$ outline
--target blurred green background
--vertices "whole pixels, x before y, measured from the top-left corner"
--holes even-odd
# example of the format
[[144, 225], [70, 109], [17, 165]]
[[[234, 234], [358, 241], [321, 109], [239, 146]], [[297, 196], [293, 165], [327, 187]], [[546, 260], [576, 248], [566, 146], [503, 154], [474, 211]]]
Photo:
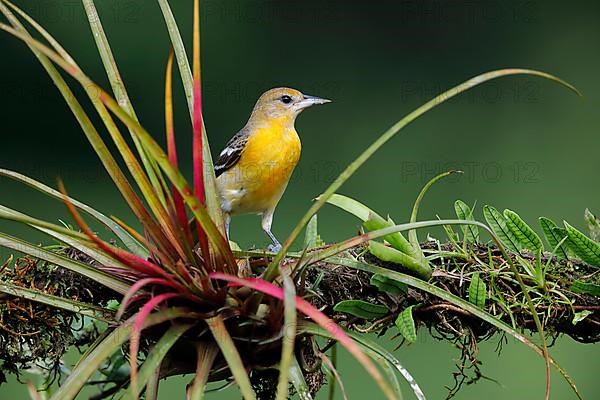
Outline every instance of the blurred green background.
[[[529, 67], [553, 73], [576, 85], [585, 94], [582, 100], [556, 84], [532, 77], [509, 77], [486, 84], [443, 105], [411, 125], [372, 158], [340, 191], [404, 222], [419, 190], [429, 178], [446, 169], [464, 169], [465, 175], [434, 186], [424, 202], [420, 219], [452, 216], [454, 199], [514, 209], [533, 225], [540, 214], [583, 229], [582, 213], [586, 206], [600, 213], [599, 157], [600, 97], [600, 3], [585, 1], [361, 1], [203, 1], [202, 5], [202, 52], [205, 119], [214, 154], [243, 126], [256, 99], [266, 89], [283, 85], [335, 100], [332, 104], [306, 111], [296, 123], [304, 144], [302, 160], [276, 213], [273, 232], [283, 239], [315, 198], [354, 157], [395, 121], [436, 94], [479, 73], [503, 67]], [[53, 185], [60, 175], [73, 196], [135, 224], [64, 102], [26, 46], [5, 34], [0, 34], [0, 101], [0, 166], [21, 172]], [[162, 141], [164, 68], [169, 49], [168, 36], [156, 1], [101, 0], [97, 6], [137, 112], [146, 128]], [[499, 357], [494, 352], [496, 342], [482, 344], [483, 373], [499, 382], [485, 381], [463, 388], [456, 399], [542, 398], [544, 385], [543, 360], [510, 339]], [[72, 0], [14, 0], [53, 33], [94, 80], [109, 88], [80, 2]], [[395, 352], [432, 400], [445, 398], [445, 385], [452, 385], [458, 351], [422, 332], [418, 343]], [[600, 347], [562, 338], [552, 350], [588, 399], [599, 398]], [[0, 178], [1, 203], [53, 221], [68, 217], [62, 205]], [[375, 386], [351, 358], [343, 356], [340, 369], [351, 399], [382, 398]], [[349, 237], [359, 229], [357, 221], [328, 206], [320, 214], [321, 236], [329, 243]], [[266, 245], [256, 216], [234, 218], [231, 235], [245, 247]], [[190, 126], [180, 85], [176, 100], [176, 125], [181, 159], [189, 160]], [[171, 2], [186, 39], [191, 37], [192, 0]], [[160, 397], [183, 398], [185, 378], [166, 382]], [[0, 387], [0, 398], [26, 398], [25, 388], [12, 381]], [[553, 399], [575, 398], [558, 374], [553, 373]], [[46, 239], [16, 225], [0, 221], [0, 230], [34, 240]], [[217, 399], [239, 399], [234, 389], [213, 395]], [[392, 347], [395, 342], [383, 337], [380, 341]], [[441, 237], [440, 231], [430, 230], [432, 236]], [[182, 166], [189, 172], [189, 161]]]

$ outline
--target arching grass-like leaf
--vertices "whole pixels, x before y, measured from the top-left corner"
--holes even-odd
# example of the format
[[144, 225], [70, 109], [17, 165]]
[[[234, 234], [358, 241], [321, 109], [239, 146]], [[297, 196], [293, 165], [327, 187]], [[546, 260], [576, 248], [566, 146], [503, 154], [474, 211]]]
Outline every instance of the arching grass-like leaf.
[[[457, 173], [462, 173], [462, 171], [453, 171], [455, 170], [442, 173], [436, 176], [427, 182], [427, 184], [423, 187], [414, 203], [409, 222], [416, 222], [420, 206], [423, 199], [428, 190], [438, 181], [452, 174]], [[420, 246], [416, 230], [412, 230], [408, 232], [409, 241], [415, 248]]]
[[265, 275], [266, 280], [273, 280], [277, 274], [280, 262], [310, 219], [349, 178], [378, 150], [397, 134], [402, 129], [435, 107], [460, 94], [474, 87], [490, 80], [505, 76], [522, 74], [541, 77], [559, 83], [579, 95], [579, 91], [568, 83], [550, 74], [535, 70], [515, 68], [492, 71], [478, 75], [444, 92], [430, 100], [407, 115], [391, 127], [380, 136], [354, 160], [348, 165], [303, 216], [284, 243], [281, 250], [272, 261]]
[[559, 232], [554, 228], [558, 228], [556, 224], [551, 220], [545, 217], [540, 217], [539, 222], [545, 237], [551, 249], [556, 249], [555, 255], [559, 258], [564, 259], [568, 259], [568, 247], [564, 243], [559, 246], [559, 244], [567, 235], [560, 237]]
[[386, 306], [378, 304], [373, 304], [363, 300], [342, 300], [333, 307], [334, 311], [349, 314], [353, 316], [367, 320], [371, 320], [385, 316], [389, 311]]
[[485, 205], [483, 209], [484, 218], [492, 230], [498, 237], [506, 248], [515, 253], [520, 253], [521, 245], [518, 239], [511, 230], [507, 227], [506, 218], [495, 208], [491, 206]]
[[506, 225], [524, 247], [534, 252], [543, 251], [544, 249], [542, 241], [532, 228], [527, 225], [518, 214], [511, 210], [506, 209], [504, 212], [504, 216], [506, 219]]
[[402, 336], [410, 343], [416, 342], [417, 338], [416, 328], [412, 313], [414, 306], [413, 304], [402, 311], [395, 320], [395, 324]]
[[477, 306], [482, 309], [485, 309], [485, 307], [487, 296], [487, 288], [485, 283], [480, 277], [478, 271], [472, 275], [471, 280], [468, 289], [468, 298], [471, 303]]
[[570, 243], [569, 243], [570, 247], [581, 260], [595, 267], [600, 267], [600, 245], [569, 224], [565, 221], [564, 223]]
[[[473, 210], [466, 203], [461, 200], [456, 200], [454, 204], [455, 211], [458, 218], [460, 219], [472, 221], [474, 220], [473, 214]], [[478, 228], [472, 225], [462, 226], [463, 235], [465, 242], [470, 243], [476, 243], [479, 239], [479, 233]]]

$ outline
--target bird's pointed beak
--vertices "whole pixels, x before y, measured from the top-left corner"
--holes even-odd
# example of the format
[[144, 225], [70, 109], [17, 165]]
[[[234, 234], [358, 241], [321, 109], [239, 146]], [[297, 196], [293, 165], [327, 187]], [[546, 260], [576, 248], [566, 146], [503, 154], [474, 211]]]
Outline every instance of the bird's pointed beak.
[[297, 104], [297, 108], [301, 110], [314, 105], [326, 104], [331, 102], [331, 100], [326, 99], [314, 96], [307, 95], [303, 95], [303, 99], [299, 102]]

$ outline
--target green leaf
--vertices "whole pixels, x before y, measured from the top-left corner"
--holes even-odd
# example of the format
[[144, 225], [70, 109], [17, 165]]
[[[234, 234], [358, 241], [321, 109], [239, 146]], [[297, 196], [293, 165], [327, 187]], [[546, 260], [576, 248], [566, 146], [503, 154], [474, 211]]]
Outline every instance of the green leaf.
[[297, 393], [300, 400], [313, 400], [310, 390], [306, 381], [302, 370], [296, 358], [294, 357], [292, 365], [290, 367], [289, 373], [292, 384]]
[[[369, 357], [378, 362], [379, 364], [389, 376], [389, 380], [393, 385], [400, 400], [402, 399], [401, 390], [400, 386], [396, 383], [397, 379], [393, 371], [386, 367], [382, 362], [381, 358], [393, 369], [399, 372], [410, 386], [417, 400], [426, 400], [425, 395], [414, 378], [410, 373], [391, 352], [380, 345], [377, 341], [372, 339], [369, 335], [363, 335], [352, 331], [348, 331], [348, 335], [362, 347]], [[299, 331], [313, 335], [325, 337], [333, 339], [334, 337], [328, 332], [312, 322], [304, 321], [299, 324]]]
[[106, 322], [114, 322], [114, 312], [108, 309], [90, 304], [80, 302], [56, 296], [45, 293], [41, 291], [13, 285], [7, 282], [0, 282], [0, 292], [48, 305], [52, 307], [59, 308]]
[[138, 373], [137, 382], [137, 388], [131, 388], [125, 392], [122, 398], [124, 400], [132, 400], [138, 397], [147, 383], [151, 378], [155, 370], [160, 368], [162, 361], [166, 356], [169, 351], [182, 336], [186, 332], [194, 325], [192, 324], [177, 324], [170, 327], [155, 344], [150, 351]]
[[401, 265], [405, 268], [423, 279], [428, 280], [432, 274], [432, 270], [427, 260], [417, 260], [410, 256], [395, 249], [396, 248], [389, 247], [379, 242], [373, 241], [369, 241], [369, 252], [381, 260]]
[[33, 257], [41, 259], [87, 277], [97, 282], [122, 294], [127, 293], [130, 285], [120, 280], [89, 265], [65, 257], [43, 248], [2, 233], [0, 233], [0, 246], [4, 247], [27, 254]]
[[600, 285], [595, 284], [590, 282], [586, 282], [578, 280], [574, 281], [569, 289], [571, 291], [574, 293], [585, 294], [589, 294], [595, 296], [600, 296]]
[[197, 352], [197, 366], [193, 382], [189, 390], [189, 400], [202, 400], [206, 392], [206, 387], [212, 367], [218, 353], [218, 347], [211, 343], [200, 342], [196, 344]]
[[560, 242], [568, 235], [561, 237], [555, 229], [559, 227], [551, 220], [545, 217], [540, 217], [539, 222], [545, 237], [551, 249], [556, 249], [555, 254], [558, 258], [563, 259], [568, 259], [568, 247], [564, 243], [558, 246]]
[[[409, 222], [416, 222], [420, 205], [424, 197], [427, 192], [437, 181], [454, 173], [462, 173], [462, 171], [447, 171], [436, 176], [429, 180], [425, 186], [423, 187], [414, 203]], [[408, 232], [409, 241], [415, 248], [420, 246], [416, 230], [412, 230]]]
[[588, 316], [594, 313], [592, 312], [594, 311], [587, 310], [583, 310], [583, 311], [575, 313], [572, 322], [572, 324], [575, 325], [583, 320]]
[[[461, 200], [456, 200], [454, 206], [456, 214], [459, 219], [463, 220], [474, 221], [473, 210], [465, 203]], [[465, 242], [470, 243], [476, 243], [479, 239], [479, 231], [476, 226], [470, 225], [465, 226], [461, 227], [463, 232]]]
[[256, 400], [256, 395], [253, 389], [247, 372], [240, 355], [225, 325], [221, 314], [211, 318], [206, 321], [220, 349], [235, 380], [238, 385], [244, 400]]
[[310, 208], [299, 221], [283, 245], [282, 249], [272, 261], [265, 274], [267, 280], [275, 279], [278, 269], [279, 263], [300, 234], [310, 219], [348, 179], [352, 177], [356, 171], [401, 130], [432, 109], [452, 98], [480, 84], [498, 78], [511, 75], [526, 75], [537, 76], [557, 82], [581, 96], [576, 88], [564, 81], [552, 75], [539, 71], [527, 69], [512, 68], [492, 71], [478, 75], [438, 95], [405, 116], [387, 130], [380, 136], [352, 162], [348, 165]]
[[388, 309], [385, 305], [374, 304], [361, 300], [344, 300], [334, 305], [334, 311], [339, 312], [346, 313], [366, 320], [370, 320], [383, 317], [389, 313]]
[[[193, 123], [194, 107], [193, 73], [178, 25], [167, 0], [158, 0], [169, 35], [178, 66], [188, 107], [191, 122]], [[207, 211], [211, 218], [215, 223], [220, 232], [224, 235], [224, 221], [219, 201], [213, 162], [212, 155], [206, 129], [204, 125], [204, 121], [202, 118], [202, 156], [204, 161], [203, 170], [206, 198], [206, 205]]]
[[277, 389], [276, 400], [287, 400], [289, 392], [289, 370], [294, 358], [295, 338], [297, 331], [297, 314], [295, 298], [296, 292], [294, 283], [290, 277], [284, 273], [283, 276], [284, 298], [284, 313], [283, 336], [283, 340], [281, 352], [281, 359], [279, 365], [279, 375]]
[[[306, 264], [311, 264], [328, 258], [349, 249], [381, 237], [385, 237], [393, 233], [428, 227], [450, 225], [461, 225], [472, 224], [476, 225], [482, 229], [488, 230], [489, 228], [483, 223], [476, 221], [468, 221], [454, 219], [450, 220], [444, 220], [422, 221], [413, 223], [409, 223], [392, 226], [357, 236], [336, 244], [329, 245], [324, 249], [318, 251], [312, 252]], [[425, 276], [427, 276], [427, 270], [431, 268], [427, 263], [417, 264], [417, 270]], [[376, 247], [381, 249], [384, 257], [386, 249], [395, 250], [380, 243], [374, 242]], [[397, 253], [404, 254], [397, 251], [391, 256], [398, 256]], [[490, 229], [489, 233], [495, 237]], [[247, 251], [246, 254], [253, 254]]]
[[[61, 93], [80, 125], [88, 140], [93, 147], [113, 181], [136, 216], [144, 225], [151, 236], [158, 242], [166, 242], [166, 237], [152, 218], [131, 186], [91, 120], [53, 63], [55, 63], [78, 79], [92, 100], [97, 100], [98, 96], [102, 91], [99, 87], [89, 80], [76, 65], [69, 62], [38, 41], [34, 40], [24, 27], [5, 6], [3, 2], [0, 2], [0, 10], [13, 25], [14, 29], [4, 24], [0, 24], [0, 28], [26, 43], [45, 69]], [[103, 111], [98, 103], [94, 101], [95, 106], [98, 106], [97, 110], [102, 113]], [[103, 113], [103, 120], [110, 117]]]
[[[373, 265], [347, 258], [337, 257], [332, 257], [330, 262], [370, 273], [377, 273], [406, 284], [411, 287], [427, 292], [461, 308], [513, 337], [544, 358], [544, 349], [536, 344], [509, 325], [469, 302], [458, 297], [449, 292], [429, 283], [412, 276]], [[572, 379], [553, 357], [548, 356], [551, 364], [557, 369], [579, 399], [583, 399]]]
[[311, 219], [307, 225], [306, 230], [304, 244], [304, 248], [311, 249], [317, 247], [318, 237], [318, 218], [316, 213]]
[[[69, 197], [69, 201], [77, 208], [85, 212], [103, 224], [114, 233], [131, 252], [143, 258], [148, 258], [150, 255], [147, 249], [142, 245], [132, 236], [115, 222], [100, 212], [89, 206], [73, 198]], [[62, 201], [63, 195], [58, 191], [32, 178], [16, 172], [4, 169], [0, 169], [0, 175], [24, 184], [55, 199]]]
[[[328, 203], [336, 206], [360, 219], [363, 223], [363, 227], [368, 231], [376, 230], [396, 225], [391, 219], [386, 220], [374, 211], [363, 204], [349, 197], [338, 194], [333, 194], [327, 202]], [[384, 240], [391, 244], [395, 248], [400, 251], [410, 255], [417, 254], [414, 249], [401, 233], [397, 232], [384, 237]]]
[[415, 305], [411, 305], [405, 309], [400, 313], [395, 321], [395, 324], [399, 331], [406, 340], [410, 343], [416, 342], [417, 338], [416, 328], [412, 313], [412, 311]]
[[590, 236], [594, 241], [599, 242], [600, 240], [600, 221], [589, 209], [585, 209], [584, 217], [587, 223], [590, 234]]
[[[79, 393], [90, 377], [100, 368], [104, 361], [117, 351], [130, 337], [133, 329], [133, 325], [134, 317], [121, 324], [109, 334], [87, 354], [85, 358], [80, 359], [77, 365], [72, 371], [69, 376], [52, 396], [51, 400], [73, 400]], [[145, 328], [153, 326], [177, 318], [190, 316], [190, 310], [186, 308], [171, 308], [160, 311], [158, 311], [148, 317], [144, 324]]]
[[[133, 118], [137, 119], [133, 106], [130, 100], [116, 63], [108, 40], [102, 26], [101, 20], [97, 11], [93, 0], [83, 0], [84, 9], [88, 18], [88, 21], [102, 61], [116, 99], [123, 109], [130, 114]], [[161, 185], [159, 181], [160, 173], [155, 162], [149, 158], [137, 138], [132, 134], [132, 138], [137, 151], [155, 191], [160, 197], [164, 206], [166, 204]]]
[[472, 275], [470, 284], [468, 290], [468, 297], [470, 302], [475, 305], [482, 309], [485, 309], [486, 300], [487, 296], [487, 288], [485, 283], [480, 277], [478, 271]]
[[380, 291], [388, 293], [393, 295], [397, 295], [406, 294], [407, 290], [407, 286], [404, 284], [388, 278], [380, 274], [373, 274], [370, 280], [370, 284], [377, 287]]
[[540, 251], [544, 251], [543, 243], [539, 237], [521, 218], [518, 214], [511, 210], [507, 209], [503, 212], [506, 219], [506, 225], [508, 228], [515, 236], [524, 247], [534, 252]]
[[504, 246], [515, 253], [520, 253], [521, 246], [519, 241], [507, 226], [506, 219], [497, 209], [491, 206], [485, 205], [483, 209], [484, 218], [492, 230], [498, 237]]
[[570, 241], [569, 244], [571, 248], [581, 260], [595, 267], [600, 267], [600, 245], [586, 236], [578, 230], [570, 225], [565, 220], [564, 224], [566, 228], [567, 234]]

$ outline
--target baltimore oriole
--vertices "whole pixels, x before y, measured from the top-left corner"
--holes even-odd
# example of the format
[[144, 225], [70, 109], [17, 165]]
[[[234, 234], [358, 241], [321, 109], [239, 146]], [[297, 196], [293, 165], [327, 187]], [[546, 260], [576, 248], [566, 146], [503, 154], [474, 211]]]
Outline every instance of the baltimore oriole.
[[242, 214], [262, 214], [262, 228], [273, 242], [267, 249], [276, 252], [281, 249], [281, 245], [271, 231], [274, 211], [286, 188], [292, 173], [299, 159], [301, 151], [301, 143], [294, 126], [296, 118], [304, 109], [313, 105], [328, 103], [330, 100], [309, 96], [291, 88], [275, 88], [264, 93], [258, 100], [247, 123], [228, 143], [215, 164], [215, 170], [222, 209], [225, 217], [227, 235], [229, 236], [229, 227], [231, 215]]

